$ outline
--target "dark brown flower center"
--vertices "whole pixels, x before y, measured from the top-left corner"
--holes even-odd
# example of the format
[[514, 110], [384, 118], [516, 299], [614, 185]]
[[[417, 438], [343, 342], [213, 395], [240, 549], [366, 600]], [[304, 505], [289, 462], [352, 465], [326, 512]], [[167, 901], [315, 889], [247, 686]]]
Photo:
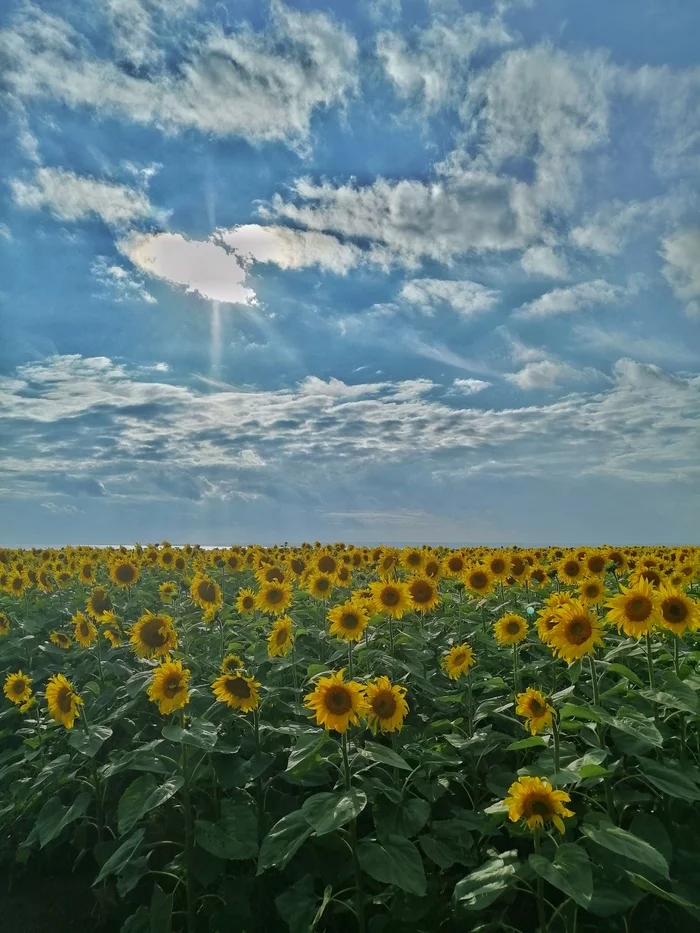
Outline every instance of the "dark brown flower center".
[[538, 700], [532, 697], [529, 702], [529, 707], [531, 716], [536, 717], [540, 717], [544, 715], [546, 711], [546, 707]]
[[518, 634], [520, 630], [520, 623], [514, 620], [512, 620], [507, 623], [506, 630], [507, 634], [513, 635]]
[[273, 588], [268, 591], [267, 595], [267, 599], [269, 603], [276, 604], [281, 602], [283, 598], [283, 594], [282, 590]]
[[70, 712], [72, 708], [72, 691], [67, 687], [61, 687], [57, 695], [57, 704], [62, 713], [66, 714]]
[[460, 666], [464, 664], [466, 660], [466, 654], [463, 652], [459, 652], [454, 655], [452, 661], [455, 666]]
[[348, 689], [342, 686], [333, 686], [327, 692], [325, 698], [325, 704], [327, 709], [333, 714], [340, 715], [347, 713], [352, 707], [352, 700], [351, 695]]
[[325, 555], [318, 560], [318, 569], [324, 573], [333, 573], [336, 569], [337, 565], [335, 559], [329, 555]]
[[685, 603], [681, 600], [676, 598], [670, 597], [662, 602], [662, 611], [665, 622], [678, 625], [684, 623], [688, 615], [688, 609]]
[[216, 589], [214, 584], [210, 581], [201, 581], [198, 586], [197, 591], [199, 598], [204, 602], [212, 603], [216, 601]]
[[428, 584], [422, 581], [418, 581], [411, 585], [411, 595], [414, 601], [419, 604], [430, 602], [433, 597], [433, 588]]
[[292, 570], [295, 574], [300, 575], [304, 571], [305, 567], [305, 563], [301, 559], [297, 558], [293, 558], [290, 563]]
[[279, 646], [285, 644], [288, 639], [288, 629], [285, 627], [278, 630], [276, 634], [276, 644]]
[[249, 685], [242, 677], [234, 677], [226, 680], [225, 685], [227, 691], [234, 696], [240, 699], [248, 699], [251, 695], [251, 690]]
[[548, 801], [541, 798], [536, 798], [529, 803], [529, 814], [533, 816], [540, 816], [544, 818], [549, 818], [552, 812], [551, 807]]
[[390, 690], [383, 690], [374, 697], [371, 702], [372, 709], [376, 716], [381, 719], [390, 719], [395, 713], [397, 709], [396, 699]]
[[342, 616], [341, 623], [342, 627], [348, 630], [353, 630], [357, 628], [359, 624], [359, 619], [357, 615], [353, 613], [346, 613]]
[[139, 636], [142, 642], [150, 648], [160, 648], [167, 642], [167, 635], [165, 631], [165, 624], [162, 618], [156, 617], [145, 622], [140, 629]]
[[564, 563], [564, 573], [570, 577], [574, 577], [578, 575], [581, 569], [580, 564], [574, 560], [570, 560]]
[[265, 573], [265, 578], [267, 583], [278, 582], [282, 582], [284, 578], [283, 572], [277, 567], [273, 567], [268, 569]]
[[652, 612], [653, 606], [651, 601], [646, 596], [635, 596], [627, 602], [627, 616], [629, 620], [636, 622], [641, 622], [646, 620]]
[[26, 682], [22, 679], [18, 679], [20, 680], [15, 681], [13, 685], [13, 692], [17, 695], [21, 695], [25, 691], [26, 687]]
[[567, 641], [575, 645], [582, 645], [590, 638], [592, 631], [590, 620], [583, 618], [579, 618], [569, 622], [566, 629]]
[[458, 572], [462, 570], [464, 566], [464, 562], [462, 558], [457, 556], [454, 556], [449, 559], [448, 564], [449, 569], [453, 572]]
[[254, 605], [254, 599], [251, 595], [247, 595], [242, 599], [242, 604], [244, 609], [252, 609]]
[[316, 590], [319, 592], [325, 592], [329, 589], [330, 585], [330, 581], [326, 578], [321, 578], [316, 581]]
[[600, 573], [605, 567], [606, 562], [604, 557], [601, 555], [594, 555], [589, 558], [587, 563], [590, 570], [594, 573]]
[[521, 575], [525, 571], [526, 567], [525, 562], [520, 558], [514, 558], [511, 563], [511, 573], [516, 576]]
[[93, 592], [90, 600], [92, 609], [96, 614], [100, 614], [111, 609], [111, 603], [106, 593], [102, 590], [97, 590]]
[[488, 582], [486, 576], [483, 572], [477, 571], [471, 575], [470, 580], [471, 583], [474, 588], [479, 589], [485, 587]]
[[504, 560], [500, 558], [495, 558], [491, 563], [491, 567], [492, 571], [496, 574], [500, 574], [504, 572], [506, 566]]
[[115, 574], [118, 581], [122, 583], [130, 583], [134, 580], [136, 575], [135, 568], [128, 564], [122, 564], [117, 567]]
[[163, 693], [170, 699], [174, 698], [181, 688], [181, 681], [180, 676], [176, 674], [169, 677], [165, 682], [163, 686]]
[[387, 606], [394, 606], [398, 604], [400, 596], [397, 590], [389, 588], [383, 590], [381, 596], [381, 602]]

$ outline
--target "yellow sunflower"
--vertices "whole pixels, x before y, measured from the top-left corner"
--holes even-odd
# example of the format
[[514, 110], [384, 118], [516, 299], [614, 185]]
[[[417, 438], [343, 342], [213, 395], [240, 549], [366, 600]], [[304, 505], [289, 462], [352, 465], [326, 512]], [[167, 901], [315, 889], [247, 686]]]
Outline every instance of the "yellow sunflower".
[[168, 570], [173, 568], [175, 560], [175, 554], [171, 548], [167, 547], [158, 552], [157, 560], [164, 569]]
[[384, 676], [379, 676], [366, 685], [365, 691], [366, 709], [365, 717], [374, 735], [379, 730], [388, 733], [400, 731], [409, 708], [405, 699], [406, 687], [399, 685], [392, 685], [388, 677]]
[[244, 666], [243, 660], [237, 655], [233, 654], [227, 654], [221, 662], [220, 669], [221, 673], [228, 674], [232, 674], [242, 669]]
[[201, 573], [197, 573], [190, 586], [190, 594], [192, 601], [202, 609], [208, 611], [213, 609], [215, 611], [221, 608], [223, 604], [222, 592], [220, 586], [213, 580], [207, 576]]
[[553, 823], [560, 833], [566, 832], [562, 818], [574, 816], [574, 812], [563, 806], [572, 799], [566, 792], [554, 790], [547, 779], [534, 777], [523, 776], [511, 785], [504, 803], [509, 808], [509, 819], [513, 822], [524, 821], [531, 831], [544, 828], [545, 823]]
[[660, 599], [660, 626], [678, 635], [682, 635], [687, 631], [697, 631], [700, 627], [700, 609], [697, 603], [692, 600], [680, 589], [665, 585], [658, 590], [658, 595]]
[[493, 590], [494, 579], [488, 568], [485, 564], [478, 564], [467, 569], [462, 578], [466, 588], [478, 595], [485, 595], [489, 593]]
[[71, 621], [74, 626], [74, 635], [75, 639], [81, 647], [87, 648], [97, 640], [97, 630], [95, 626], [83, 612], [78, 611]]
[[255, 592], [251, 589], [246, 588], [239, 591], [236, 601], [236, 606], [239, 614], [244, 615], [251, 614], [255, 609], [256, 603]]
[[274, 623], [267, 640], [268, 650], [269, 657], [278, 656], [286, 656], [292, 648], [294, 643], [294, 634], [292, 628], [293, 623], [289, 616], [280, 616]]
[[262, 585], [256, 597], [256, 608], [262, 611], [277, 615], [283, 614], [292, 602], [292, 592], [291, 585], [287, 582], [273, 582]]
[[109, 568], [110, 578], [115, 585], [125, 588], [131, 587], [138, 581], [139, 575], [139, 568], [135, 563], [129, 560], [119, 560], [112, 563]]
[[370, 584], [371, 591], [376, 612], [392, 616], [394, 618], [399, 619], [413, 607], [408, 585], [400, 581], [388, 582], [379, 581]]
[[232, 672], [230, 673], [222, 673], [212, 684], [212, 690], [217, 700], [224, 703], [231, 708], [240, 710], [245, 713], [249, 712], [257, 708], [260, 702], [259, 689], [262, 685], [251, 676], [246, 676], [240, 672]]
[[0, 613], [0, 637], [7, 636], [10, 630], [10, 621], [8, 617], [4, 613]]
[[532, 735], [542, 732], [547, 727], [552, 727], [554, 710], [549, 704], [544, 694], [533, 688], [529, 688], [516, 696], [516, 714], [525, 718], [527, 727]]
[[572, 662], [586, 655], [594, 653], [596, 645], [603, 645], [603, 629], [600, 620], [595, 616], [591, 614], [587, 603], [573, 601], [559, 608], [555, 615], [557, 624], [550, 633], [548, 643], [554, 654], [568, 663]]
[[400, 553], [400, 562], [404, 569], [413, 574], [422, 574], [424, 571], [424, 566], [427, 558], [427, 554], [423, 549], [414, 547], [404, 547]]
[[160, 715], [166, 715], [184, 707], [189, 701], [189, 694], [188, 687], [190, 676], [190, 670], [183, 668], [181, 660], [175, 661], [164, 661], [154, 669], [152, 682], [148, 689], [148, 696], [151, 701], [158, 703]]
[[335, 578], [327, 574], [317, 573], [311, 573], [304, 578], [304, 587], [310, 595], [317, 599], [323, 600], [329, 598], [335, 585]]
[[32, 679], [20, 670], [18, 672], [8, 674], [4, 683], [3, 690], [5, 697], [17, 706], [21, 706], [26, 703], [31, 699], [32, 693], [31, 687]]
[[50, 641], [59, 648], [66, 649], [70, 648], [72, 644], [72, 640], [67, 634], [53, 630], [50, 634]]
[[67, 729], [73, 728], [75, 719], [79, 717], [79, 708], [84, 702], [74, 690], [72, 685], [63, 674], [59, 673], [51, 677], [47, 683], [45, 694], [49, 713], [54, 720], [60, 723]]
[[116, 648], [121, 646], [123, 633], [116, 620], [104, 624], [101, 630], [102, 634], [109, 642], [112, 648]]
[[338, 604], [332, 608], [328, 615], [328, 619], [330, 623], [329, 634], [349, 642], [356, 642], [360, 640], [369, 622], [369, 613], [363, 604], [358, 600], [351, 599], [342, 604]]
[[130, 633], [130, 644], [133, 651], [139, 658], [148, 658], [167, 657], [171, 651], [177, 648], [178, 640], [172, 617], [165, 615], [157, 615], [147, 610], [131, 628]]
[[78, 578], [81, 583], [88, 584], [94, 583], [95, 579], [95, 571], [92, 562], [88, 561], [83, 561], [80, 565], [78, 573]]
[[574, 584], [578, 583], [585, 575], [586, 569], [582, 561], [572, 555], [564, 558], [559, 563], [557, 567], [558, 574], [561, 580], [567, 583]]
[[578, 599], [582, 601], [593, 605], [602, 604], [606, 596], [605, 586], [602, 580], [593, 576], [586, 579], [582, 580], [579, 586]]
[[621, 593], [613, 597], [605, 604], [608, 609], [607, 619], [627, 635], [638, 639], [650, 633], [661, 620], [659, 594], [647, 580], [641, 579], [632, 587], [620, 586]]
[[86, 605], [86, 611], [97, 621], [101, 621], [105, 613], [112, 609], [112, 604], [106, 591], [103, 587], [95, 587], [88, 598]]
[[7, 592], [18, 598], [22, 596], [28, 585], [28, 579], [24, 572], [15, 570], [10, 573], [6, 587]]
[[514, 613], [507, 613], [494, 623], [494, 632], [496, 640], [499, 645], [517, 645], [526, 639], [528, 632], [528, 623], [526, 619]]
[[421, 576], [415, 576], [408, 580], [406, 584], [408, 588], [409, 596], [412, 601], [414, 609], [422, 614], [432, 611], [440, 604], [440, 598], [437, 583], [429, 578]]
[[509, 563], [507, 555], [501, 552], [495, 552], [486, 561], [486, 565], [494, 581], [501, 581], [508, 575]]
[[474, 657], [473, 650], [470, 645], [464, 643], [452, 647], [447, 654], [442, 657], [441, 664], [448, 677], [453, 680], [457, 680], [463, 675], [467, 673], [474, 663]]
[[178, 590], [177, 584], [173, 581], [166, 581], [159, 586], [159, 592], [160, 598], [163, 603], [170, 603], [177, 594]]
[[539, 565], [537, 565], [530, 570], [529, 577], [529, 582], [533, 587], [538, 589], [546, 586], [549, 581], [549, 576], [545, 568]]
[[467, 568], [467, 562], [465, 554], [461, 551], [452, 551], [444, 557], [442, 564], [442, 571], [443, 575], [454, 578], [460, 578]]
[[344, 733], [351, 724], [358, 725], [360, 717], [366, 713], [365, 689], [362, 685], [354, 681], [343, 682], [344, 669], [327, 676], [320, 677], [314, 690], [305, 697], [304, 704], [315, 713], [316, 722], [326, 729]]
[[608, 562], [608, 558], [605, 553], [598, 551], [592, 551], [585, 556], [584, 561], [587, 573], [593, 576], [601, 576], [605, 574], [606, 569]]

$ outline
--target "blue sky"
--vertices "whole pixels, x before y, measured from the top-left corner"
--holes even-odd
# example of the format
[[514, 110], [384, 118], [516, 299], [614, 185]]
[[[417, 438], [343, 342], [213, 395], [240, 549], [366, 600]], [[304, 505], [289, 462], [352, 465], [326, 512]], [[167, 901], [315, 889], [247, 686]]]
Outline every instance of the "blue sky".
[[700, 482], [700, 10], [685, 0], [496, 0], [362, 0], [347, 2], [228, 0], [43, 0], [33, 4], [10, 0], [0, 10], [0, 53], [5, 72], [0, 104], [0, 543], [25, 546], [162, 540], [216, 543], [319, 540], [532, 543], [699, 542]]

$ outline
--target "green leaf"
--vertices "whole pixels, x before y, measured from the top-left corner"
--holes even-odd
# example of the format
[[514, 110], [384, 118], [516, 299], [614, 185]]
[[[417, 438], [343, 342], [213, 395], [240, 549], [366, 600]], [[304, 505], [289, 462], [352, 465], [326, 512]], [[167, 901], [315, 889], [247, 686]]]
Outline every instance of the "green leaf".
[[581, 719], [592, 722], [600, 722], [599, 717], [595, 711], [588, 705], [567, 703], [560, 709], [560, 717], [562, 720], [573, 719]]
[[257, 819], [255, 812], [244, 804], [224, 800], [222, 807], [222, 819], [216, 823], [200, 820], [195, 821], [195, 840], [199, 846], [218, 858], [232, 860], [244, 860], [253, 858], [258, 854]]
[[172, 724], [164, 726], [161, 733], [166, 740], [176, 743], [181, 743], [207, 751], [213, 750], [218, 738], [218, 728], [214, 723], [203, 719], [195, 719], [190, 722], [189, 728], [184, 729], [178, 725]]
[[77, 730], [71, 733], [69, 740], [69, 744], [87, 757], [91, 758], [95, 756], [105, 741], [111, 737], [113, 733], [112, 729], [106, 726], [90, 726], [88, 732], [81, 730]]
[[119, 800], [118, 809], [118, 828], [120, 836], [128, 833], [144, 815], [169, 799], [182, 787], [183, 781], [182, 776], [177, 776], [159, 786], [152, 774], [144, 774], [132, 782], [126, 789]]
[[430, 805], [425, 799], [413, 797], [402, 801], [397, 805], [381, 798], [377, 802], [373, 808], [374, 821], [378, 837], [384, 839], [391, 835], [398, 835], [410, 838], [418, 834], [429, 818], [431, 810]]
[[535, 872], [572, 899], [583, 908], [587, 908], [591, 901], [593, 893], [593, 880], [590, 862], [587, 854], [584, 849], [577, 845], [564, 843], [557, 848], [553, 861], [539, 855], [533, 854], [529, 855], [529, 863]]
[[367, 741], [362, 752], [373, 761], [391, 766], [402, 770], [412, 771], [413, 769], [403, 758], [391, 749], [385, 746], [373, 742]]
[[653, 747], [661, 747], [664, 739], [652, 720], [638, 715], [634, 716], [628, 711], [626, 715], [617, 715], [610, 723], [614, 731], [621, 732], [636, 739], [641, 750]]
[[150, 669], [149, 671], [139, 672], [131, 676], [126, 682], [125, 686], [127, 694], [132, 698], [136, 697], [152, 679], [153, 675], [152, 671]]
[[285, 774], [290, 774], [295, 777], [301, 777], [319, 767], [324, 763], [319, 751], [329, 742], [326, 730], [314, 730], [312, 733], [300, 736], [290, 754]]
[[171, 933], [172, 925], [173, 893], [166, 894], [156, 882], [153, 890], [150, 907], [150, 933]]
[[150, 925], [149, 910], [145, 905], [141, 905], [134, 914], [131, 914], [122, 925], [120, 933], [150, 933]]
[[606, 672], [616, 673], [633, 683], [639, 687], [643, 687], [644, 685], [643, 681], [629, 668], [623, 664], [602, 662], [606, 668]]
[[454, 897], [457, 903], [469, 910], [481, 910], [489, 906], [505, 891], [516, 882], [518, 864], [514, 857], [517, 853], [509, 852], [489, 860], [483, 865], [465, 877], [455, 886]]
[[363, 870], [374, 879], [383, 883], [392, 884], [407, 892], [421, 897], [426, 893], [427, 883], [420, 852], [411, 841], [401, 836], [389, 836], [387, 840], [380, 842], [361, 842], [358, 848], [358, 859]]
[[308, 933], [312, 930], [316, 912], [316, 897], [313, 878], [310, 874], [306, 874], [284, 892], [275, 898], [275, 905], [280, 918], [288, 925], [290, 933]]
[[675, 894], [664, 889], [652, 882], [644, 876], [628, 871], [627, 874], [631, 881], [640, 889], [646, 893], [652, 894], [662, 899], [682, 908], [690, 911], [695, 917], [700, 909], [700, 904], [693, 903]]
[[697, 714], [700, 709], [700, 702], [694, 690], [673, 675], [667, 675], [664, 679], [663, 688], [659, 690], [646, 690], [640, 691], [641, 695], [655, 703], [669, 708]]
[[659, 851], [670, 865], [673, 858], [673, 845], [664, 825], [659, 818], [645, 812], [639, 812], [634, 817], [628, 830], [639, 838], [643, 839]]
[[547, 747], [546, 741], [541, 736], [535, 735], [514, 742], [507, 746], [505, 750], [508, 751], [513, 751], [531, 748], [534, 747]]
[[585, 836], [593, 842], [615, 853], [645, 865], [664, 878], [668, 878], [669, 874], [668, 864], [661, 852], [644, 840], [639, 838], [631, 833], [614, 826], [601, 826], [597, 829], [583, 823], [581, 829]]
[[297, 810], [280, 819], [270, 830], [262, 843], [258, 860], [257, 872], [258, 876], [269, 867], [284, 868], [304, 842], [313, 832], [301, 810]]
[[673, 769], [647, 758], [640, 758], [639, 763], [642, 775], [646, 780], [659, 790], [673, 797], [693, 802], [700, 799], [700, 791], [695, 783], [681, 769], [681, 765], [677, 764]]
[[92, 886], [94, 886], [98, 884], [110, 875], [117, 874], [125, 867], [135, 854], [145, 834], [145, 828], [140, 828], [124, 841], [114, 853], [106, 860]]
[[367, 795], [359, 789], [352, 789], [343, 793], [339, 792], [318, 793], [307, 799], [302, 806], [302, 812], [306, 820], [314, 830], [317, 836], [321, 836], [331, 832], [349, 823], [361, 813], [367, 802]]
[[84, 791], [78, 795], [69, 808], [63, 805], [58, 796], [52, 797], [42, 808], [38, 816], [36, 826], [41, 849], [59, 835], [66, 826], [83, 816], [88, 809], [92, 801], [92, 795]]

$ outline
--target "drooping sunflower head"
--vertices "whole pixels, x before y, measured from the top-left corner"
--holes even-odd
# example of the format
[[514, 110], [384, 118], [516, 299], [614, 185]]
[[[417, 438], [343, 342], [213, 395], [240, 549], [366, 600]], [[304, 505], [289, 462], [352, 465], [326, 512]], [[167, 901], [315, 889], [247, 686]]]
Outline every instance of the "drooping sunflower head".
[[365, 717], [373, 733], [380, 731], [390, 733], [400, 731], [402, 727], [404, 719], [408, 712], [408, 705], [405, 699], [406, 688], [400, 685], [393, 685], [387, 676], [379, 676], [365, 686], [366, 711]]
[[439, 581], [442, 571], [442, 566], [440, 560], [436, 557], [432, 556], [427, 558], [424, 568], [424, 575], [432, 580]]
[[213, 609], [215, 610], [220, 609], [223, 604], [222, 592], [220, 586], [208, 576], [198, 572], [195, 576], [190, 586], [190, 594], [192, 601], [202, 609], [206, 610]]
[[603, 645], [603, 628], [597, 616], [591, 614], [588, 603], [574, 601], [559, 608], [555, 614], [557, 624], [550, 633], [548, 644], [556, 656], [570, 663], [586, 655], [594, 653], [596, 645]]
[[450, 679], [456, 680], [468, 672], [474, 663], [474, 657], [473, 650], [469, 644], [464, 643], [452, 647], [447, 654], [442, 657], [441, 664], [445, 672]]
[[548, 702], [544, 694], [533, 688], [527, 688], [524, 692], [517, 695], [515, 712], [526, 719], [526, 725], [532, 735], [542, 732], [547, 727], [551, 727], [555, 710]]
[[400, 553], [396, 548], [388, 547], [384, 547], [379, 550], [376, 562], [376, 571], [378, 576], [383, 580], [388, 580], [393, 578], [400, 563]]
[[492, 591], [494, 582], [494, 578], [486, 564], [478, 564], [467, 569], [463, 577], [463, 581], [466, 588], [478, 595], [486, 595]]
[[220, 672], [226, 674], [233, 674], [243, 669], [244, 663], [242, 659], [237, 655], [233, 654], [228, 654], [223, 659], [220, 666]]
[[110, 578], [115, 585], [125, 588], [131, 587], [138, 581], [139, 575], [139, 569], [136, 563], [131, 560], [115, 560], [110, 567]]
[[173, 581], [166, 581], [159, 586], [159, 593], [162, 603], [170, 603], [177, 594], [178, 590], [177, 584]]
[[60, 723], [67, 729], [73, 729], [75, 719], [79, 717], [79, 707], [83, 705], [83, 701], [75, 691], [72, 685], [63, 674], [59, 673], [51, 677], [47, 683], [45, 694], [49, 713], [54, 720]]
[[20, 706], [29, 701], [32, 695], [31, 685], [32, 679], [20, 670], [15, 673], [8, 674], [4, 682], [3, 691], [6, 698], [15, 705]]
[[660, 626], [678, 635], [682, 635], [687, 631], [697, 631], [700, 627], [700, 608], [696, 602], [690, 599], [682, 589], [666, 585], [661, 587], [658, 593], [660, 600]]
[[90, 560], [80, 562], [78, 573], [78, 578], [81, 583], [88, 584], [94, 583], [95, 577], [95, 568]]
[[261, 611], [276, 615], [280, 615], [284, 613], [290, 605], [292, 600], [292, 589], [288, 582], [284, 581], [280, 583], [274, 582], [265, 584], [261, 586], [256, 598], [256, 607]]
[[164, 661], [154, 669], [152, 681], [148, 691], [148, 696], [151, 701], [158, 703], [160, 715], [167, 715], [185, 706], [189, 701], [189, 693], [188, 686], [191, 672], [183, 667], [181, 660], [175, 661]]
[[510, 557], [510, 561], [508, 569], [508, 576], [516, 581], [525, 577], [529, 570], [530, 566], [524, 555], [517, 553], [512, 553]]
[[579, 599], [584, 602], [592, 604], [601, 604], [604, 600], [606, 595], [604, 583], [599, 577], [589, 577], [581, 581], [578, 593]]
[[511, 785], [504, 803], [509, 808], [509, 819], [513, 822], [524, 821], [530, 830], [543, 829], [546, 823], [552, 823], [562, 834], [566, 830], [562, 819], [575, 815], [563, 805], [572, 799], [566, 792], [554, 790], [547, 779], [524, 776]]
[[620, 586], [620, 593], [612, 597], [606, 604], [608, 608], [607, 619], [627, 635], [638, 639], [650, 633], [661, 620], [659, 595], [648, 581], [640, 578], [635, 585], [630, 587]]
[[314, 690], [305, 697], [304, 704], [310, 709], [314, 711], [317, 724], [327, 729], [343, 733], [349, 728], [350, 724], [359, 725], [359, 718], [366, 713], [365, 691], [362, 685], [354, 681], [345, 682], [343, 678], [344, 670], [326, 676], [320, 677]]
[[133, 651], [139, 658], [150, 658], [167, 657], [171, 651], [177, 648], [178, 641], [172, 617], [166, 615], [155, 614], [147, 610], [131, 628], [129, 641]]
[[246, 676], [241, 671], [228, 673], [222, 673], [212, 684], [212, 690], [217, 700], [224, 703], [231, 708], [247, 713], [257, 708], [260, 702], [259, 690], [262, 684], [256, 681], [253, 676]]
[[62, 632], [52, 631], [50, 634], [50, 641], [58, 647], [65, 650], [71, 647], [72, 641], [68, 635]]
[[547, 585], [549, 581], [549, 576], [545, 568], [540, 565], [536, 565], [530, 570], [529, 577], [530, 584], [535, 588], [541, 588]]
[[381, 581], [372, 583], [370, 587], [376, 612], [386, 614], [399, 619], [412, 608], [412, 601], [409, 588], [405, 583], [398, 581]]
[[496, 640], [499, 645], [517, 645], [526, 639], [528, 631], [528, 623], [526, 619], [514, 613], [507, 613], [494, 623], [494, 632]]
[[236, 601], [236, 606], [240, 615], [249, 615], [255, 610], [256, 604], [255, 592], [251, 589], [246, 588], [239, 591]]
[[86, 607], [87, 612], [97, 621], [101, 621], [105, 613], [112, 609], [112, 603], [106, 591], [103, 587], [95, 587], [91, 593], [87, 600]]
[[408, 580], [407, 584], [410, 598], [416, 611], [424, 614], [433, 610], [440, 604], [440, 598], [437, 583], [433, 580], [424, 576], [415, 576]]
[[123, 633], [116, 618], [102, 625], [101, 632], [102, 634], [110, 644], [113, 649], [121, 646], [123, 639]]
[[0, 637], [7, 636], [10, 631], [10, 621], [6, 614], [0, 612]]
[[329, 634], [349, 642], [356, 642], [361, 639], [369, 622], [369, 612], [361, 600], [351, 599], [342, 604], [335, 605], [328, 614], [328, 619], [330, 623]]
[[279, 656], [286, 656], [292, 648], [294, 641], [293, 624], [290, 616], [281, 616], [275, 621], [268, 637], [268, 654], [270, 657]]
[[74, 627], [74, 635], [75, 639], [81, 647], [88, 647], [97, 640], [97, 629], [90, 619], [82, 612], [79, 610], [71, 620]]

